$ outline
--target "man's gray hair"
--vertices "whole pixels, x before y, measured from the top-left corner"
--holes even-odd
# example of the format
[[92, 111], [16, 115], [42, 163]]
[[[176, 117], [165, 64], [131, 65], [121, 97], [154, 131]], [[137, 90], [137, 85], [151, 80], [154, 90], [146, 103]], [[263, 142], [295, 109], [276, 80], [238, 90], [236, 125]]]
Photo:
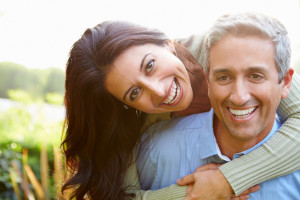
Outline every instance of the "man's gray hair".
[[198, 59], [200, 63], [208, 75], [209, 71], [210, 48], [216, 43], [228, 35], [231, 35], [236, 37], [240, 37], [253, 35], [273, 41], [274, 46], [275, 54], [274, 60], [278, 70], [279, 74], [279, 82], [281, 82], [284, 76], [287, 72], [290, 65], [290, 60], [291, 54], [290, 43], [287, 32], [283, 24], [276, 19], [259, 13], [240, 13], [242, 14], [230, 15], [225, 15], [219, 18], [214, 24], [207, 32], [199, 48], [201, 52]]

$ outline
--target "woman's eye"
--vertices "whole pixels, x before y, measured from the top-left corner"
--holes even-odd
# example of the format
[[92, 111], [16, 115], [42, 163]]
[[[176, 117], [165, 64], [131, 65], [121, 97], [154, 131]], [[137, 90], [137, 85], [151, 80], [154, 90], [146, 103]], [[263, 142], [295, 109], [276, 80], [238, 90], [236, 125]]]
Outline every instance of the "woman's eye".
[[140, 88], [137, 88], [133, 89], [130, 95], [130, 101], [133, 101], [138, 95], [140, 91]]
[[147, 64], [145, 68], [145, 69], [147, 73], [151, 72], [154, 66], [154, 60], [152, 60], [148, 63]]

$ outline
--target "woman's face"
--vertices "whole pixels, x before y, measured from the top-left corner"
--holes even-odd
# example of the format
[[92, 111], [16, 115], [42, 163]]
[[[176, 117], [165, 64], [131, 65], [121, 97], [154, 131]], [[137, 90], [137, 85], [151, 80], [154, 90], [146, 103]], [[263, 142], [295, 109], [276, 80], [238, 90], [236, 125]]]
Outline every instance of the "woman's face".
[[125, 104], [147, 113], [157, 113], [179, 111], [186, 109], [190, 104], [193, 97], [193, 93], [188, 73], [184, 65], [171, 51], [174, 51], [174, 47], [172, 43], [168, 43], [167, 45], [163, 46], [148, 44], [131, 47], [122, 53], [114, 62], [112, 68], [107, 74], [105, 84], [108, 91]]

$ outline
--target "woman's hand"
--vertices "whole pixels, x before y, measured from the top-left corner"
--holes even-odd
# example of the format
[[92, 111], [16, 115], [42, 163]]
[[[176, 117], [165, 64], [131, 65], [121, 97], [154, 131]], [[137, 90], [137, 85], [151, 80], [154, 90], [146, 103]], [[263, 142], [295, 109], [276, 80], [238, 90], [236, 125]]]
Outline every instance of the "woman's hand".
[[233, 196], [233, 191], [229, 183], [218, 168], [219, 164], [211, 163], [200, 167], [196, 169], [194, 173], [187, 175], [181, 179], [177, 181], [178, 185], [187, 185], [187, 196], [184, 200], [197, 200], [195, 199], [204, 200], [213, 200], [217, 199], [230, 200], [228, 199], [235, 200], [244, 200], [249, 198], [248, 194], [259, 190], [259, 186], [254, 186], [244, 192], [238, 196]]

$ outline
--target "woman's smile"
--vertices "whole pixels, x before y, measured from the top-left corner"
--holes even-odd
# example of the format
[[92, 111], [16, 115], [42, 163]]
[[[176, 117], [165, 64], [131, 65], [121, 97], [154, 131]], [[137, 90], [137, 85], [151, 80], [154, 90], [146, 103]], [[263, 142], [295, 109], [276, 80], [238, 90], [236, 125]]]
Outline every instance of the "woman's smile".
[[163, 104], [172, 105], [176, 105], [180, 100], [179, 96], [180, 97], [182, 97], [182, 92], [183, 92], [181, 87], [180, 87], [179, 83], [176, 78], [174, 78], [170, 87], [168, 91], [167, 96], [163, 101]]
[[150, 44], [144, 44], [146, 45], [133, 46], [117, 57], [110, 72], [109, 71], [106, 77], [106, 86], [108, 91], [124, 103], [132, 107], [147, 113], [156, 113], [180, 111], [185, 110], [190, 105], [193, 98], [193, 92], [190, 80], [189, 75], [183, 63], [172, 52], [173, 47], [168, 44], [161, 46]]

